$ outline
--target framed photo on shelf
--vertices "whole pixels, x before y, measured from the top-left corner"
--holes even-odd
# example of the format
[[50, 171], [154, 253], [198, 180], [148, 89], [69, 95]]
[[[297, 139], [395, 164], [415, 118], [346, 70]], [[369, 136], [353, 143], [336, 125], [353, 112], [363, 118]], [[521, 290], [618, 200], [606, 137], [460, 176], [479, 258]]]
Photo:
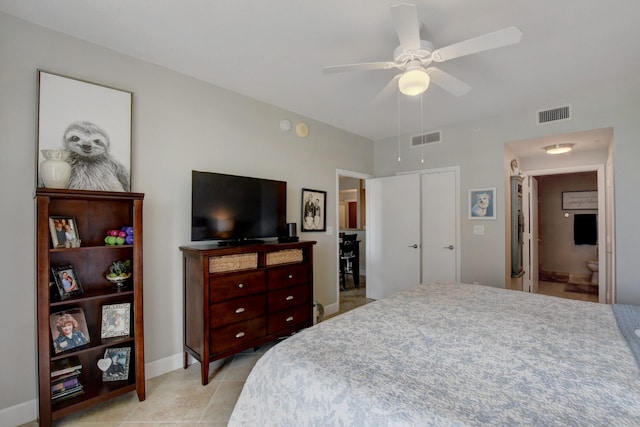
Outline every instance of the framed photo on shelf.
[[325, 191], [306, 189], [302, 189], [302, 217], [301, 226], [303, 232], [315, 232], [326, 231], [326, 197], [327, 193]]
[[83, 294], [84, 292], [73, 265], [69, 264], [70, 265], [52, 266], [51, 269], [61, 299], [65, 299], [70, 296]]
[[131, 306], [128, 302], [126, 303], [103, 305], [102, 310], [101, 338], [108, 338], [122, 336], [129, 336], [130, 332], [130, 308]]
[[[59, 158], [67, 159], [71, 166], [70, 176], [66, 187], [72, 189], [103, 191], [130, 191], [132, 123], [132, 92], [122, 90], [60, 75], [38, 69], [38, 113], [37, 164], [41, 164], [46, 159], [45, 155], [57, 150]], [[37, 168], [37, 187], [47, 187], [46, 169]], [[64, 185], [57, 182], [49, 185], [54, 187]], [[95, 158], [103, 158], [103, 161], [96, 162]]]
[[75, 218], [62, 216], [53, 216], [49, 218], [49, 225], [52, 243], [52, 248], [76, 247], [80, 247], [80, 238], [76, 223]]
[[84, 313], [81, 308], [74, 308], [62, 312], [52, 313], [50, 316], [50, 326], [53, 346], [56, 354], [83, 346], [90, 342], [90, 338]]
[[470, 189], [469, 194], [468, 207], [469, 205], [469, 219], [474, 219], [478, 220], [482, 219], [491, 220], [496, 220], [496, 187], [492, 188]]
[[129, 347], [125, 347], [123, 348], [109, 348], [105, 350], [104, 359], [102, 360], [109, 360], [111, 361], [106, 363], [110, 366], [103, 372], [102, 381], [118, 381], [127, 380], [129, 375], [130, 358], [131, 348]]

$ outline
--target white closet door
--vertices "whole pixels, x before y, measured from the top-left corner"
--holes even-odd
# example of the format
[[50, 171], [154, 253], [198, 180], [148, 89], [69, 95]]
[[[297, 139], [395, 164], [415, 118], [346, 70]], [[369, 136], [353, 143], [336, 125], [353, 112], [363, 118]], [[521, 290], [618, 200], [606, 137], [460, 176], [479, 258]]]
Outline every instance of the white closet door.
[[416, 174], [367, 179], [366, 184], [367, 201], [366, 205], [367, 225], [366, 257], [367, 273], [366, 294], [367, 298], [382, 299], [399, 291], [417, 286], [420, 280], [420, 175]]

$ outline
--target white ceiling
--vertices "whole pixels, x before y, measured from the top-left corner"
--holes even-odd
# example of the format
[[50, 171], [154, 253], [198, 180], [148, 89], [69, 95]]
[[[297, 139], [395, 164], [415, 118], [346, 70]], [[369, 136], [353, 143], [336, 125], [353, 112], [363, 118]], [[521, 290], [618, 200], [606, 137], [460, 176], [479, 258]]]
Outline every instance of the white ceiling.
[[458, 98], [433, 85], [423, 96], [424, 123], [420, 123], [419, 100], [401, 97], [399, 115], [397, 96], [392, 96], [378, 103], [370, 103], [397, 71], [389, 70], [328, 74], [322, 72], [322, 66], [390, 60], [398, 43], [389, 8], [398, 1], [370, 0], [244, 0], [0, 0], [0, 11], [185, 74], [374, 140], [396, 136], [399, 128], [405, 133], [438, 128], [452, 123], [495, 115], [516, 109], [528, 108], [533, 111], [556, 106], [550, 104], [602, 85], [618, 85], [637, 80], [640, 75], [640, 2], [636, 0], [415, 0], [423, 27], [422, 38], [431, 41], [436, 48], [510, 26], [517, 26], [524, 32], [520, 44], [442, 62], [439, 67], [470, 85], [472, 91]]

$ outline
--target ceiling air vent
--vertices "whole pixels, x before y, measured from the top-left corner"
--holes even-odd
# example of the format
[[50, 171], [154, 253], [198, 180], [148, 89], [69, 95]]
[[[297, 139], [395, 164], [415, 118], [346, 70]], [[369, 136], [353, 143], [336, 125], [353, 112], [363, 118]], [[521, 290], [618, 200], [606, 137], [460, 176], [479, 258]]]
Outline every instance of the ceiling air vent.
[[543, 124], [551, 122], [555, 122], [565, 120], [571, 120], [571, 115], [570, 106], [568, 105], [566, 106], [560, 107], [546, 110], [538, 111], [537, 116], [538, 124]]
[[411, 146], [414, 147], [420, 146], [422, 145], [441, 142], [441, 131], [433, 132], [421, 135], [413, 136], [411, 140]]

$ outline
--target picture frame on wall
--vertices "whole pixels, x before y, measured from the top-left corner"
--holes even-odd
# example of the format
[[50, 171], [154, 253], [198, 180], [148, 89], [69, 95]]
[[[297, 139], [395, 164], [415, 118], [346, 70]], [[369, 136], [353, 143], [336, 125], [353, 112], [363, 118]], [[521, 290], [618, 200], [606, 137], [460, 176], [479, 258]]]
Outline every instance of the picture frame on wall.
[[302, 189], [302, 213], [301, 228], [303, 232], [317, 232], [326, 231], [326, 197], [327, 193], [325, 191], [308, 189]]
[[74, 217], [60, 216], [51, 216], [49, 219], [49, 225], [52, 243], [52, 248], [76, 247], [80, 247], [80, 238], [75, 219]]
[[496, 220], [496, 187], [491, 188], [469, 189], [469, 196], [468, 205], [469, 207], [469, 219], [476, 220]]
[[75, 269], [73, 265], [69, 264], [65, 265], [52, 266], [51, 269], [60, 297], [63, 300], [74, 295], [80, 295], [84, 293], [83, 289]]
[[[38, 116], [36, 181], [38, 187], [64, 188], [97, 191], [131, 191], [132, 92], [122, 90], [41, 70], [38, 70]], [[45, 162], [58, 162], [59, 169], [56, 173], [49, 172], [55, 164]], [[61, 178], [68, 175], [64, 183]], [[70, 170], [65, 164], [70, 165]]]
[[130, 311], [131, 306], [129, 302], [125, 303], [102, 305], [101, 338], [107, 338], [123, 336], [129, 336], [130, 332]]
[[77, 348], [85, 345], [90, 342], [90, 337], [84, 312], [81, 308], [75, 308], [64, 311], [50, 314], [50, 327], [53, 347], [56, 354]]

